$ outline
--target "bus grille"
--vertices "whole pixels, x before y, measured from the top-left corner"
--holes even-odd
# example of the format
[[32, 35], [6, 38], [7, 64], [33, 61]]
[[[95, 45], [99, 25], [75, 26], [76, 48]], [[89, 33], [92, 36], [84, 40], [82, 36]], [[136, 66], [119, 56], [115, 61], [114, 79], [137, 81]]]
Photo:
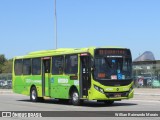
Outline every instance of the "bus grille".
[[105, 93], [106, 97], [111, 98], [125, 97], [128, 97], [129, 92], [128, 91], [126, 92], [109, 92], [111, 93], [107, 92]]

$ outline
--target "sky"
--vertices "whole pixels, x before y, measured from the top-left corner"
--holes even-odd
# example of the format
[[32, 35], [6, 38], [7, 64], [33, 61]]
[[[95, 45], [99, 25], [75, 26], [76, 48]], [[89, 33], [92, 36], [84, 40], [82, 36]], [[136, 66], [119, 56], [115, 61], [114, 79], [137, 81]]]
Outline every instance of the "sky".
[[[130, 48], [134, 59], [146, 51], [150, 51], [154, 53], [156, 59], [160, 61], [160, 0], [57, 0], [56, 11], [57, 9], [57, 30], [58, 48], [79, 48], [95, 46], [95, 47], [108, 46], [118, 46], [128, 48]], [[54, 18], [54, 0], [0, 0], [0, 54], [5, 54], [6, 58], [10, 59], [16, 56], [21, 56], [33, 51], [46, 50], [51, 49], [55, 49], [55, 34], [54, 27], [55, 29]]]

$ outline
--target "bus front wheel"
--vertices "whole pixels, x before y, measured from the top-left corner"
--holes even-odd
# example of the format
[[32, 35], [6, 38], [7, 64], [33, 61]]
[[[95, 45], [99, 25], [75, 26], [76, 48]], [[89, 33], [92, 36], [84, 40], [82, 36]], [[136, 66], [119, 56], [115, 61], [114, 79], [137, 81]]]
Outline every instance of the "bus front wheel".
[[77, 106], [81, 105], [82, 102], [83, 101], [79, 99], [79, 95], [77, 91], [73, 91], [71, 95], [71, 101], [73, 105]]

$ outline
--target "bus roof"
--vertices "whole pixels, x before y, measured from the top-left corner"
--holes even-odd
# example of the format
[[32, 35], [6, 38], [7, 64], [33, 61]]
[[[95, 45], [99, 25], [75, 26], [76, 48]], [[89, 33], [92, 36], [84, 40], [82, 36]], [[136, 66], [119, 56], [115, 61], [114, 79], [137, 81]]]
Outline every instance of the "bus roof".
[[107, 46], [107, 47], [105, 46], [103, 47], [96, 47], [82, 48], [60, 48], [53, 50], [47, 50], [37, 51], [31, 52], [26, 55], [22, 56], [16, 56], [15, 59], [27, 58], [36, 57], [48, 56], [57, 55], [69, 54], [73, 53], [72, 54], [76, 53], [80, 53], [87, 52], [91, 51], [97, 48], [116, 48], [127, 49], [125, 48], [113, 46]]

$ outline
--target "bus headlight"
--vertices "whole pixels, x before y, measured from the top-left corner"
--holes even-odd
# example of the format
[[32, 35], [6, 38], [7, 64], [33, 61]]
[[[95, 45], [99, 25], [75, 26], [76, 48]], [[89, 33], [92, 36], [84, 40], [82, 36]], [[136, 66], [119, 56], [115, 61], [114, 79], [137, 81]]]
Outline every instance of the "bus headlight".
[[102, 93], [104, 93], [104, 90], [101, 88], [95, 85], [94, 84], [94, 88], [98, 91]]

